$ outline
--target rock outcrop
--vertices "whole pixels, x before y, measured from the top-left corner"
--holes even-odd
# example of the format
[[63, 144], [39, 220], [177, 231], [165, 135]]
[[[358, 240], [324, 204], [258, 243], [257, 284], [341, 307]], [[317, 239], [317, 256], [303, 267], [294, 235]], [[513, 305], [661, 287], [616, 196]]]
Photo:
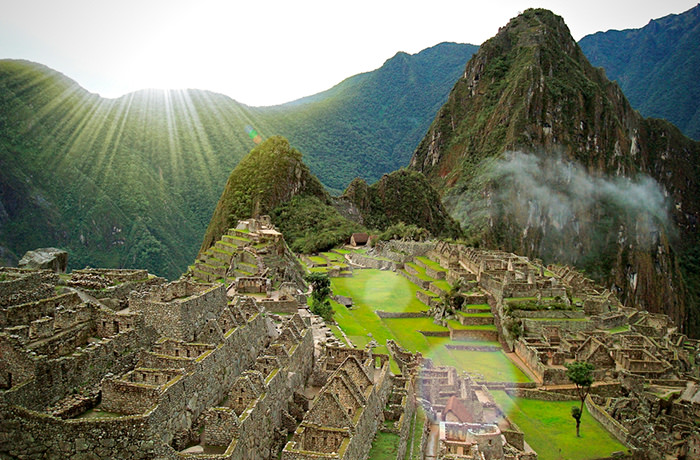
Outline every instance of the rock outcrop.
[[18, 263], [19, 268], [40, 269], [48, 269], [60, 273], [65, 273], [66, 271], [68, 259], [68, 254], [66, 251], [55, 248], [41, 248], [33, 250], [27, 251]]

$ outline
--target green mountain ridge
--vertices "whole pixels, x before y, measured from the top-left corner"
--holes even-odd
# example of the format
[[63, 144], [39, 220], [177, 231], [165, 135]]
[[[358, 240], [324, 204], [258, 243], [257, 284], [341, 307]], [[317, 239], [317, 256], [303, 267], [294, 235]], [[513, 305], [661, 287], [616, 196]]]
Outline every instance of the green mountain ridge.
[[[254, 145], [244, 130], [249, 124], [265, 137], [275, 134], [287, 135], [305, 153], [307, 162], [326, 187], [341, 192], [354, 177], [360, 176], [372, 181], [404, 164], [475, 47], [469, 45], [441, 44], [412, 56], [400, 54], [396, 65], [390, 58], [382, 69], [350, 78], [313, 101], [283, 106], [259, 108], [245, 106], [223, 95], [201, 90], [169, 91], [145, 90], [108, 100], [86, 91], [68, 77], [39, 64], [13, 60], [0, 61], [0, 251], [6, 262], [14, 262], [27, 250], [45, 246], [57, 246], [70, 250], [69, 266], [144, 267], [163, 276], [178, 277], [194, 258], [218, 198], [231, 171]], [[395, 81], [393, 93], [374, 88], [378, 83]], [[392, 115], [385, 120], [378, 107], [391, 107]], [[427, 77], [432, 70], [440, 77], [438, 83]], [[405, 123], [411, 116], [426, 124]], [[396, 72], [407, 74], [402, 84]]]
[[617, 81], [630, 102], [643, 116], [667, 119], [674, 124], [689, 137], [700, 140], [700, 80], [696, 77], [700, 66], [700, 4], [681, 14], [674, 14], [650, 21], [648, 25], [640, 29], [614, 30], [592, 34], [582, 38], [579, 42], [580, 47], [593, 65], [603, 67], [611, 80]]
[[[629, 105], [618, 85], [608, 80], [601, 69], [592, 68], [561, 18], [545, 10], [526, 10], [481, 46], [469, 63], [414, 154], [409, 167], [424, 173], [441, 192], [448, 210], [461, 222], [469, 238], [482, 244], [553, 261], [573, 263], [619, 293], [623, 302], [666, 313], [695, 334], [699, 333], [698, 312], [692, 308], [697, 275], [682, 267], [689, 266], [688, 258], [697, 253], [698, 183], [700, 144], [684, 137], [673, 125], [662, 120], [644, 119]], [[643, 212], [643, 202], [618, 199], [643, 190], [660, 203], [661, 213]], [[575, 186], [587, 192], [591, 202], [584, 207], [576, 199]], [[670, 229], [663, 215], [668, 212], [671, 217]], [[656, 185], [645, 188], [649, 176]], [[525, 152], [505, 157], [505, 152]]]

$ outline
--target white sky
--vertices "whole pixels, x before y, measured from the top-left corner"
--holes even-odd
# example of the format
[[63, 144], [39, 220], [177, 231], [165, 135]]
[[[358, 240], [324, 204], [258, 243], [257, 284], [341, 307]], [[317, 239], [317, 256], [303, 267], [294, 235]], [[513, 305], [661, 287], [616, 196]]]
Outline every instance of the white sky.
[[322, 91], [353, 75], [378, 68], [398, 51], [414, 53], [444, 41], [479, 44], [494, 35], [508, 20], [529, 7], [547, 8], [564, 17], [575, 39], [602, 30], [644, 27], [650, 19], [683, 12], [695, 6], [698, 0], [647, 1], [643, 0], [542, 0], [536, 1], [402, 0], [356, 0], [352, 2], [303, 0], [262, 0], [243, 2], [235, 0], [0, 0], [0, 58], [20, 58], [42, 63], [69, 76], [87, 89], [107, 97], [117, 97], [131, 91], [147, 88], [200, 88], [222, 93], [248, 105], [270, 105], [286, 102]]

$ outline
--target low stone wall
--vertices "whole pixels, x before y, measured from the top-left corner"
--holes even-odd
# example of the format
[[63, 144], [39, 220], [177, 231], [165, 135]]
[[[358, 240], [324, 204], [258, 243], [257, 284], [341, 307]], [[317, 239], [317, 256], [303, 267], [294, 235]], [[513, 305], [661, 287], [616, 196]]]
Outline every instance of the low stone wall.
[[626, 446], [630, 446], [630, 434], [619, 422], [614, 419], [591, 399], [590, 395], [585, 399], [585, 404], [592, 417], [605, 427], [606, 430], [610, 433], [620, 442]]
[[472, 351], [493, 352], [502, 350], [502, 347], [498, 346], [483, 345], [458, 345], [448, 344], [444, 346], [449, 349]]
[[381, 318], [419, 318], [427, 316], [427, 312], [390, 312], [378, 310], [374, 312]]
[[438, 280], [447, 278], [446, 277], [446, 273], [444, 269], [438, 270], [437, 270], [426, 265], [418, 261], [417, 263], [420, 265], [424, 266], [425, 270], [427, 276]]
[[274, 313], [280, 313], [293, 314], [297, 312], [299, 305], [296, 299], [288, 300], [263, 299], [258, 301], [259, 305], [263, 306], [268, 311]]
[[494, 341], [498, 341], [498, 332], [494, 330], [476, 330], [454, 329], [450, 329], [450, 336], [451, 340], [477, 340]]
[[522, 398], [546, 401], [575, 401], [579, 399], [575, 396], [572, 396], [565, 394], [548, 391], [543, 391], [535, 389], [518, 388], [516, 389], [507, 389], [505, 390], [508, 395], [512, 397], [518, 397]]
[[429, 281], [422, 280], [415, 276], [405, 271], [399, 269], [398, 273], [403, 276], [410, 281], [415, 284], [422, 289], [427, 290], [429, 289], [430, 283]]
[[418, 332], [427, 337], [450, 337], [450, 331], [425, 331], [419, 330]]
[[516, 309], [511, 304], [511, 309], [510, 316], [518, 318], [543, 318], [555, 320], [558, 319], [582, 319], [587, 317], [582, 310], [537, 310], [533, 311]]
[[353, 264], [361, 266], [365, 268], [388, 270], [396, 271], [398, 269], [403, 268], [403, 264], [395, 262], [390, 260], [378, 259], [352, 252], [352, 253], [348, 255], [349, 259]]
[[546, 321], [524, 318], [523, 321], [524, 328], [526, 332], [542, 333], [544, 327], [549, 327], [554, 326], [559, 327], [560, 331], [565, 332], [589, 332], [595, 329], [594, 323], [590, 321], [562, 320], [544, 320]]
[[417, 289], [416, 294], [417, 299], [431, 308], [432, 308], [440, 302], [441, 301], [437, 298], [426, 293], [426, 292]]
[[463, 325], [471, 326], [482, 325], [489, 325], [494, 323], [494, 316], [470, 316], [458, 315], [457, 318], [459, 322]]

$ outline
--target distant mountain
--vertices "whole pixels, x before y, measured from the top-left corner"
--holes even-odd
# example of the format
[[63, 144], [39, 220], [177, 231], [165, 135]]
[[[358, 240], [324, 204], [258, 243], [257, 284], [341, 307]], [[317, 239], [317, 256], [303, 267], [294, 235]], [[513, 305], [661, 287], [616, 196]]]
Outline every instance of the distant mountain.
[[510, 21], [474, 55], [412, 157], [410, 167], [425, 174], [441, 192], [447, 208], [462, 224], [471, 242], [543, 258], [545, 262], [573, 263], [618, 293], [625, 303], [667, 313], [694, 335], [700, 334], [700, 312], [695, 306], [700, 290], [700, 247], [698, 235], [700, 183], [700, 144], [684, 137], [676, 127], [662, 120], [644, 119], [632, 109], [619, 87], [607, 79], [602, 71], [591, 66], [561, 18], [548, 11], [530, 9]]
[[646, 117], [662, 118], [671, 121], [690, 137], [700, 141], [700, 80], [698, 76], [700, 69], [700, 4], [681, 14], [675, 14], [651, 21], [642, 29], [614, 30], [592, 34], [581, 39], [578, 43], [592, 65], [604, 68], [609, 79], [617, 81], [633, 107]]
[[70, 251], [69, 266], [144, 267], [160, 275], [177, 278], [194, 258], [217, 201], [230, 172], [254, 145], [245, 128], [251, 126], [265, 138], [280, 134], [290, 138], [293, 146], [305, 152], [306, 160], [325, 186], [339, 193], [357, 176], [373, 181], [405, 164], [475, 47], [443, 43], [412, 56], [401, 52], [377, 70], [352, 77], [326, 92], [282, 106], [259, 108], [248, 107], [222, 95], [200, 90], [173, 91], [140, 91], [112, 100], [87, 92], [71, 79], [40, 64], [13, 60], [0, 60], [0, 261], [14, 262], [27, 250], [45, 246], [58, 246]]
[[430, 125], [430, 121], [445, 100], [468, 60], [477, 50], [478, 46], [449, 43], [442, 43], [413, 55], [398, 53], [377, 70], [351, 77], [328, 91], [271, 109], [271, 115], [285, 127], [278, 132], [288, 138], [292, 145], [305, 152], [305, 159], [311, 169], [328, 188], [339, 194], [356, 176], [373, 183], [384, 174], [406, 166], [414, 149]]

